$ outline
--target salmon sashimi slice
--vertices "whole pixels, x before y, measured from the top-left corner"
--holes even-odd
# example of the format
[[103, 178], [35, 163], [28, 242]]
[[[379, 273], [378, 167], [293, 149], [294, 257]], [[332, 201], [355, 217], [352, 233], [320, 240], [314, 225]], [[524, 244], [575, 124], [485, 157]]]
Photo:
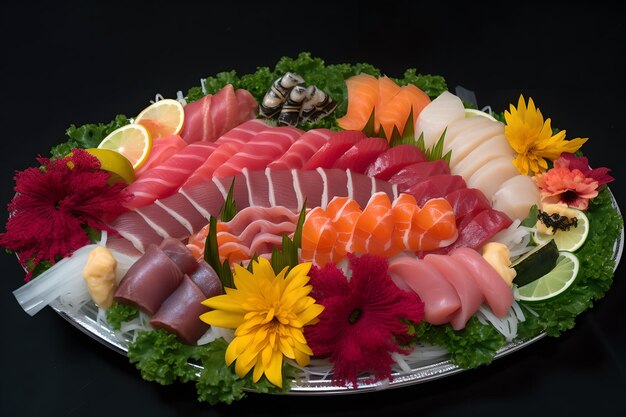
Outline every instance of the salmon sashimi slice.
[[395, 223], [394, 238], [396, 245], [413, 251], [417, 250], [417, 244], [419, 240], [412, 236], [411, 232], [413, 229], [415, 215], [420, 211], [420, 207], [418, 205], [413, 195], [401, 193], [394, 201], [392, 205], [392, 214]]
[[379, 82], [377, 78], [368, 74], [360, 74], [346, 79], [348, 95], [348, 105], [346, 115], [336, 120], [338, 125], [345, 130], [362, 130], [366, 125], [374, 109], [378, 102], [379, 94]]
[[353, 233], [356, 222], [362, 212], [358, 203], [354, 200], [347, 197], [334, 197], [327, 206], [326, 211], [337, 233], [337, 237], [333, 251], [332, 259], [335, 263], [344, 258], [348, 252], [346, 247], [350, 240]]
[[302, 261], [314, 261], [319, 266], [323, 266], [330, 261], [331, 253], [337, 238], [337, 233], [334, 227], [332, 226], [331, 221], [326, 212], [320, 207], [316, 207], [308, 213], [302, 228], [302, 238], [301, 243], [302, 247], [301, 254]]
[[386, 138], [391, 138], [394, 127], [397, 127], [399, 134], [403, 132], [410, 113], [412, 112], [414, 121], [425, 106], [430, 103], [430, 99], [428, 95], [416, 86], [409, 84], [401, 88], [401, 91], [396, 94], [390, 101], [383, 105], [380, 111], [376, 116], [380, 122], [381, 127], [385, 134]]
[[451, 204], [445, 198], [436, 198], [427, 201], [416, 214], [414, 218], [414, 223], [415, 227], [428, 232], [432, 236], [441, 240], [445, 240], [456, 239], [458, 233], [456, 225], [456, 221]]
[[354, 228], [353, 236], [348, 248], [350, 252], [361, 253], [369, 253], [381, 256], [385, 256], [389, 255], [389, 251], [394, 247], [393, 243], [394, 220], [392, 212], [392, 205], [388, 196], [384, 193], [374, 193], [357, 221]]

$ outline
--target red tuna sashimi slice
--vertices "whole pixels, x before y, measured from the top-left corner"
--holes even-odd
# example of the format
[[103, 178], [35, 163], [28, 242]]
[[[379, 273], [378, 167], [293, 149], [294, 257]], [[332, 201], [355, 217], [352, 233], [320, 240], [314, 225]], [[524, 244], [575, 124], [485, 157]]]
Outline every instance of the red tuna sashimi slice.
[[318, 168], [330, 168], [334, 165], [335, 161], [360, 140], [366, 138], [366, 135], [360, 131], [347, 130], [345, 131], [334, 132], [326, 144], [325, 144], [316, 152], [312, 155], [308, 162], [303, 165], [302, 169], [306, 170], [310, 170]]
[[210, 310], [201, 303], [207, 298], [198, 286], [188, 276], [184, 276], [182, 281], [178, 287], [165, 299], [157, 311], [150, 319], [150, 325], [157, 329], [164, 329], [174, 334], [183, 342], [192, 345], [208, 330], [209, 326], [200, 320], [199, 316]]
[[213, 176], [220, 178], [237, 175], [245, 168], [252, 170], [262, 170], [266, 168], [268, 164], [283, 155], [296, 140], [302, 135], [303, 131], [289, 126], [281, 126], [267, 129], [256, 135], [248, 142], [235, 154], [213, 172]]
[[161, 164], [182, 149], [188, 145], [179, 135], [169, 135], [154, 139], [152, 148], [147, 161], [135, 172], [136, 178], [140, 178], [144, 173]]
[[328, 129], [312, 129], [305, 133], [297, 139], [282, 157], [268, 164], [268, 168], [275, 169], [298, 169], [304, 166], [307, 161], [325, 144], [327, 144], [333, 132]]
[[451, 205], [458, 224], [465, 216], [471, 216], [483, 210], [491, 208], [489, 201], [480, 190], [473, 188], [462, 188], [448, 193], [445, 197]]
[[463, 263], [448, 255], [429, 254], [425, 256], [424, 261], [434, 266], [455, 289], [460, 300], [461, 304], [460, 310], [453, 316], [450, 322], [454, 330], [459, 330], [465, 327], [466, 323], [476, 312], [484, 300], [484, 296], [469, 272], [466, 268]]
[[413, 164], [427, 161], [426, 157], [422, 151], [415, 146], [409, 145], [398, 145], [388, 149], [379, 155], [366, 169], [365, 174], [371, 177], [375, 177], [387, 181], [395, 174], [402, 169]]
[[385, 139], [377, 137], [365, 138], [357, 142], [335, 161], [333, 168], [344, 169], [349, 169], [353, 172], [361, 173], [365, 173], [367, 168], [378, 156], [389, 148], [388, 143]]
[[173, 194], [188, 178], [209, 156], [216, 147], [213, 143], [198, 142], [189, 145], [174, 155], [169, 158], [162, 164], [149, 170], [140, 178], [125, 189], [134, 196], [124, 205], [131, 209], [141, 207], [152, 203], [157, 199], [166, 197]]
[[390, 177], [389, 182], [393, 184], [397, 184], [399, 192], [403, 192], [411, 187], [425, 179], [435, 175], [450, 174], [450, 169], [448, 164], [442, 160], [437, 160], [435, 161], [428, 161], [413, 163], [401, 169]]
[[466, 184], [463, 178], [457, 175], [442, 174], [440, 175], [435, 175], [427, 178], [404, 191], [405, 193], [413, 195], [420, 206], [422, 206], [429, 200], [435, 198], [444, 198], [451, 192], [462, 188], [466, 188]]
[[264, 121], [257, 119], [253, 119], [244, 122], [225, 133], [214, 142], [217, 146], [227, 142], [235, 142], [243, 144], [248, 142], [251, 138], [262, 131], [267, 129], [270, 127]]
[[513, 301], [513, 294], [512, 289], [508, 286], [500, 275], [476, 250], [463, 247], [451, 250], [450, 255], [463, 263], [474, 279], [484, 296], [487, 303], [495, 315], [499, 317], [503, 317], [508, 313]]
[[208, 95], [194, 102], [188, 104], [184, 107], [185, 115], [185, 121], [181, 135], [184, 140], [188, 143], [200, 141], [214, 141], [226, 132], [245, 121], [251, 119], [256, 113], [257, 106], [256, 102], [252, 103], [250, 99], [242, 93], [238, 93], [242, 99], [241, 104], [231, 84], [229, 84], [213, 95]]
[[[189, 186], [182, 187], [172, 196], [159, 200], [159, 204], [172, 210], [181, 209], [177, 216], [182, 219], [187, 219], [194, 228], [193, 233], [197, 233], [201, 229], [193, 219], [208, 218], [212, 216], [218, 216], [228, 192], [230, 185], [234, 183], [233, 194], [238, 211], [250, 205], [250, 201], [272, 207], [282, 205], [297, 213], [306, 201], [308, 207], [324, 207], [335, 196], [349, 197], [364, 207], [375, 192], [384, 191], [393, 201], [397, 196], [397, 188], [388, 182], [338, 169], [298, 170], [278, 170], [246, 171], [234, 177], [217, 178]], [[142, 252], [151, 243], [160, 243], [163, 239], [143, 217], [133, 210], [119, 216], [109, 225]], [[153, 219], [154, 224], [158, 224], [158, 219]]]
[[238, 124], [255, 118], [258, 113], [258, 102], [254, 97], [248, 90], [242, 89], [237, 89], [235, 92], [238, 104], [239, 116]]
[[447, 279], [432, 265], [422, 260], [407, 256], [400, 256], [389, 261], [389, 271], [395, 282], [401, 287], [403, 283], [419, 295], [420, 299], [424, 302], [425, 321], [435, 325], [448, 324], [461, 307], [461, 302], [457, 292]]

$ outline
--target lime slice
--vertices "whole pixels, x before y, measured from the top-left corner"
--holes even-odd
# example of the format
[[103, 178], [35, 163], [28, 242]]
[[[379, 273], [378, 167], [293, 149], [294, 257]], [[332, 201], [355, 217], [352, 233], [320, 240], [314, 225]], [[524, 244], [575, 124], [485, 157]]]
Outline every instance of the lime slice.
[[152, 148], [152, 138], [148, 130], [143, 126], [139, 124], [130, 124], [121, 127], [111, 132], [108, 136], [104, 138], [97, 148], [100, 149], [106, 149], [115, 151], [121, 154], [130, 161], [134, 170], [136, 170], [144, 164], [148, 158]]
[[571, 252], [563, 251], [559, 253], [556, 265], [551, 271], [542, 277], [528, 284], [514, 290], [515, 298], [519, 300], [531, 302], [542, 301], [556, 296], [567, 290], [577, 277], [580, 265], [578, 258]]
[[589, 221], [586, 215], [581, 210], [570, 208], [569, 209], [576, 212], [577, 223], [577, 227], [570, 227], [569, 230], [558, 230], [552, 235], [535, 232], [533, 238], [536, 243], [540, 245], [546, 243], [553, 238], [559, 251], [564, 251], [573, 252], [580, 248], [587, 238], [589, 231]]

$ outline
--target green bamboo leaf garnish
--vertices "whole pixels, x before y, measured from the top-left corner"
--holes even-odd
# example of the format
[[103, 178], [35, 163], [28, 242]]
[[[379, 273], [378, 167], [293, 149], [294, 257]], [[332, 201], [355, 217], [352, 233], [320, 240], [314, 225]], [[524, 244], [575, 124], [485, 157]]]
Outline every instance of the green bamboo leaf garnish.
[[298, 264], [298, 250], [300, 249], [302, 237], [302, 229], [306, 214], [306, 200], [305, 200], [299, 216], [295, 231], [294, 230], [293, 240], [286, 235], [282, 235], [281, 249], [273, 248], [270, 262], [274, 271], [277, 274], [285, 268], [291, 269]]
[[426, 154], [425, 143], [423, 132], [422, 132], [419, 137], [415, 143], [415, 147], [416, 146], [425, 154]]
[[397, 143], [401, 141], [402, 140], [402, 136], [397, 126], [395, 124], [393, 127], [391, 136], [389, 140], [389, 143]]
[[389, 142], [389, 146], [391, 147], [403, 144], [416, 146], [414, 128], [414, 124], [413, 109], [412, 107], [408, 117], [402, 134], [400, 134], [396, 126], [394, 126], [392, 137]]
[[371, 114], [365, 126], [362, 130], [363, 133], [368, 137], [376, 137], [377, 133], [375, 129], [375, 109], [373, 109]]
[[236, 204], [233, 197], [233, 192], [235, 179], [233, 176], [233, 180], [231, 183], [227, 197], [220, 213], [220, 218], [222, 222], [227, 222], [233, 219], [237, 213]]
[[[433, 161], [443, 159], [443, 150], [444, 140], [447, 128], [443, 132], [439, 139], [433, 147], [426, 151], [426, 156], [429, 161]], [[449, 155], [448, 158], [449, 160]]]

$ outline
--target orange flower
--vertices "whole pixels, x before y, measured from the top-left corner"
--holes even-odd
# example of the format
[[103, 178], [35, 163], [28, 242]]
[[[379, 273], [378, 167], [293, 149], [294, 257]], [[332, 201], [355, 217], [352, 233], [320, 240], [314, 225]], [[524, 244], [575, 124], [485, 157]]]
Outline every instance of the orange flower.
[[551, 203], [564, 203], [571, 207], [577, 208], [581, 210], [586, 210], [590, 200], [598, 195], [598, 181], [584, 175], [580, 170], [576, 169], [571, 170], [562, 166], [557, 166], [544, 173], [535, 175], [533, 179], [539, 188], [541, 194], [542, 202]]

